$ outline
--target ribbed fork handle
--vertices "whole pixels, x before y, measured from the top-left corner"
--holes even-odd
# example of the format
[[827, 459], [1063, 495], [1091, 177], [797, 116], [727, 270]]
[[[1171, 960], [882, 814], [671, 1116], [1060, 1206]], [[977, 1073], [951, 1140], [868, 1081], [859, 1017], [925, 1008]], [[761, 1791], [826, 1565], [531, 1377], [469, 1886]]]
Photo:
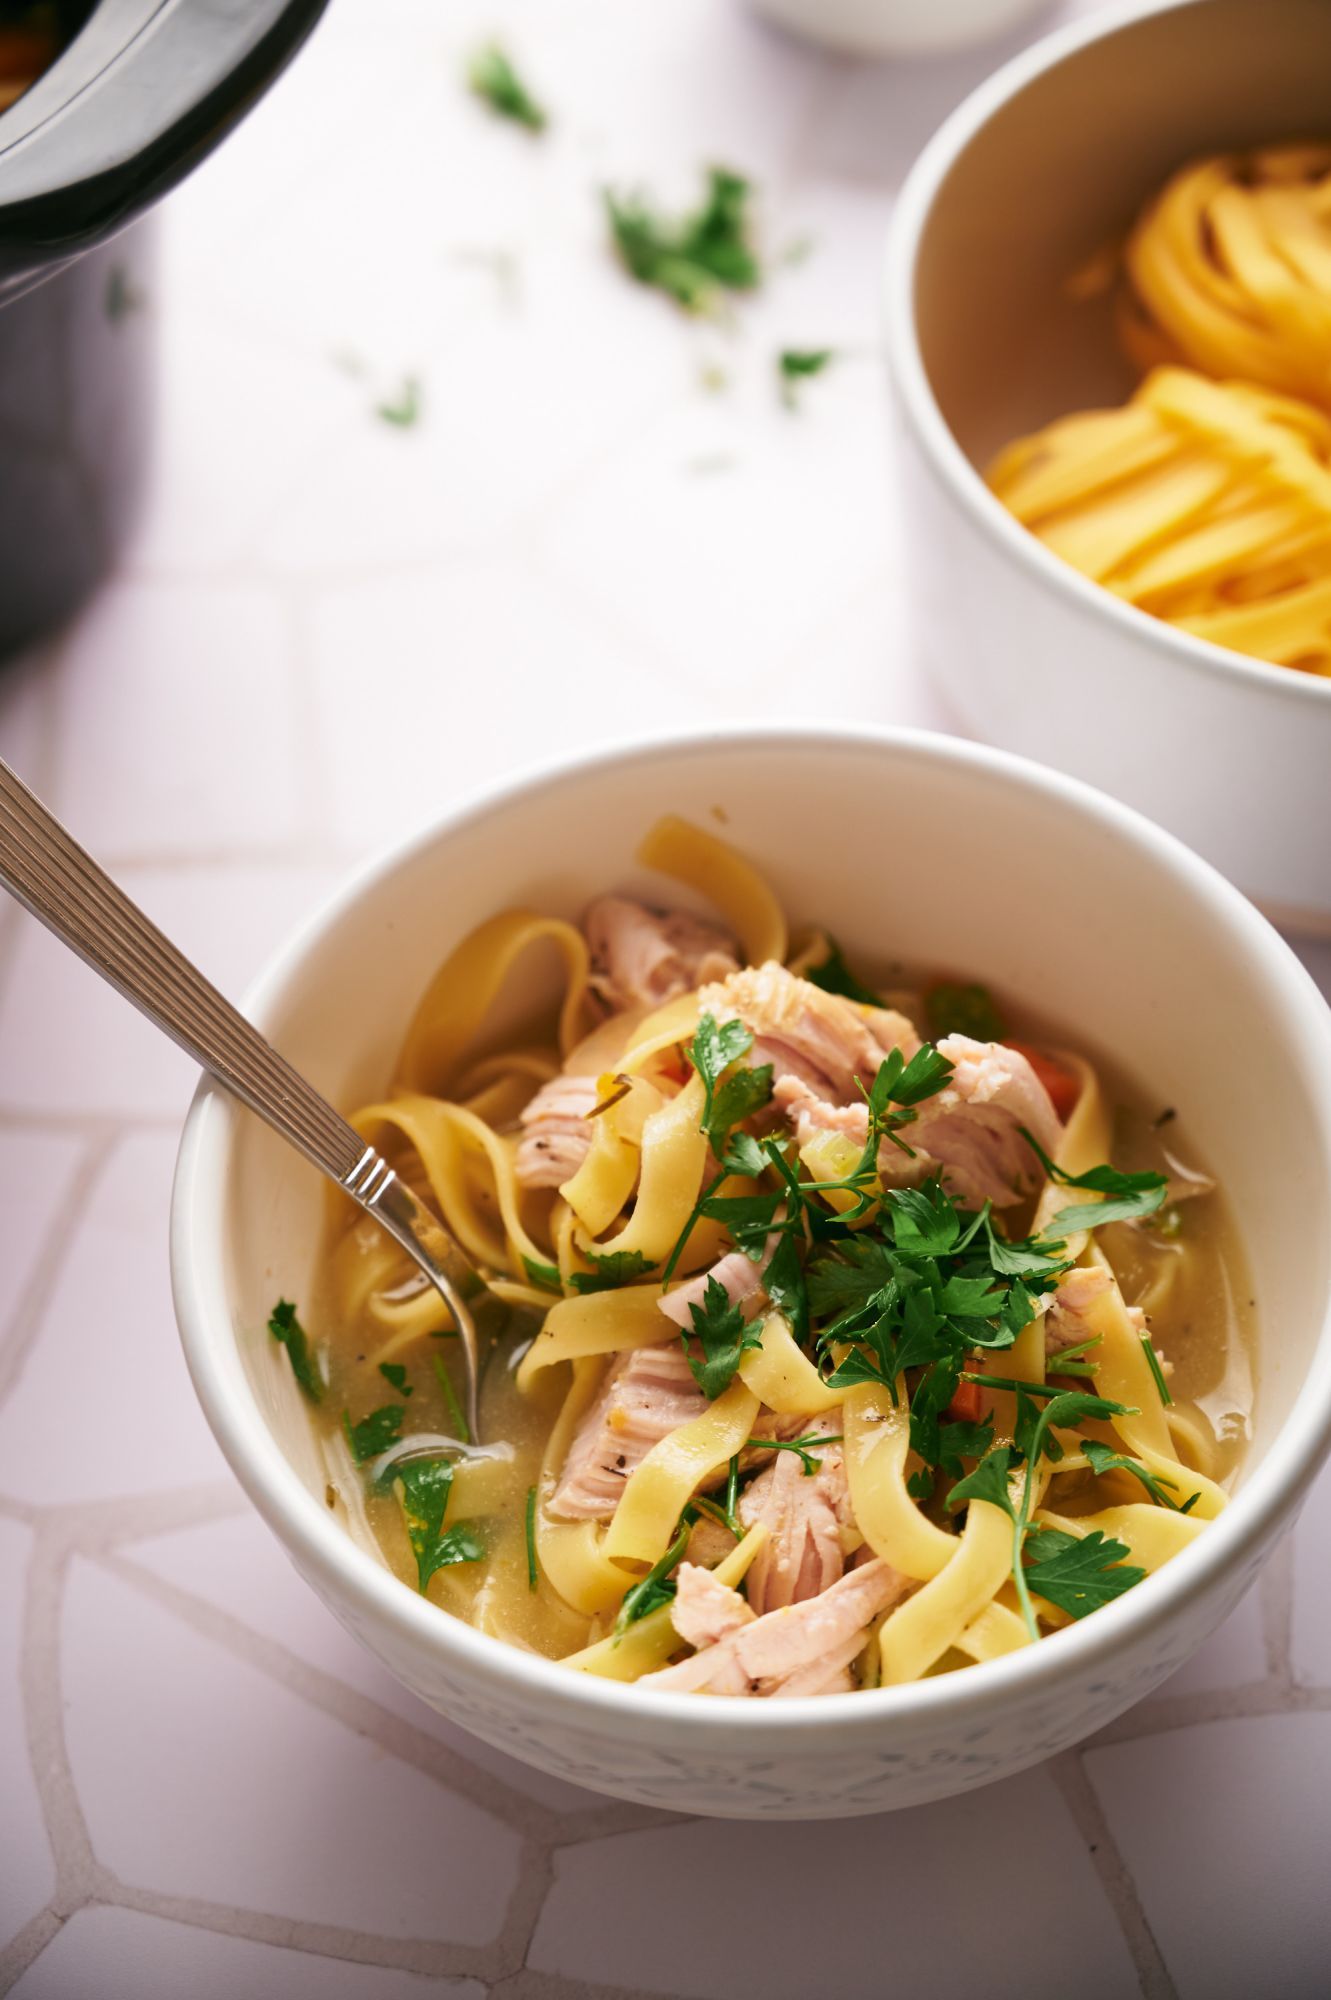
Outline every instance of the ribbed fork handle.
[[464, 1298], [478, 1288], [477, 1275], [439, 1222], [325, 1098], [215, 989], [88, 855], [9, 767], [0, 760], [0, 881], [41, 921], [224, 1085], [379, 1220], [407, 1250], [443, 1296], [459, 1327], [468, 1365], [469, 1417], [476, 1437], [476, 1335]]

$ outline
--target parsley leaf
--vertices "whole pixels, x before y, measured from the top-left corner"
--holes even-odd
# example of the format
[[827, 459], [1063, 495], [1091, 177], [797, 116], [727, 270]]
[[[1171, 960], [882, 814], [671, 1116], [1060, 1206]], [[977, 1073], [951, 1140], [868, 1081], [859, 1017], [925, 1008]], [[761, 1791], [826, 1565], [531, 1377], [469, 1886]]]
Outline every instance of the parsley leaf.
[[407, 1379], [407, 1369], [401, 1364], [387, 1362], [379, 1364], [378, 1372], [405, 1398], [412, 1394], [413, 1390]]
[[525, 1537], [528, 1586], [530, 1593], [537, 1590], [539, 1576], [536, 1537], [536, 1515], [538, 1500], [537, 1486], [533, 1485], [528, 1490], [525, 1511]]
[[618, 1288], [654, 1269], [652, 1261], [639, 1251], [629, 1250], [600, 1255], [587, 1253], [594, 1268], [591, 1272], [575, 1272], [571, 1274], [571, 1284], [576, 1292], [583, 1295]]
[[746, 1440], [746, 1448], [777, 1451], [789, 1451], [799, 1456], [804, 1476], [811, 1476], [819, 1470], [820, 1462], [816, 1454], [820, 1448], [843, 1441], [843, 1434], [826, 1434], [814, 1432], [790, 1441], [752, 1436]]
[[1028, 1130], [1022, 1126], [1021, 1133], [1036, 1154], [1049, 1177], [1062, 1186], [1089, 1190], [1111, 1196], [1106, 1202], [1083, 1204], [1062, 1210], [1051, 1218], [1050, 1227], [1053, 1231], [1092, 1229], [1109, 1222], [1135, 1219], [1154, 1213], [1164, 1202], [1168, 1184], [1165, 1176], [1151, 1171], [1127, 1173], [1102, 1163], [1079, 1175], [1070, 1175], [1054, 1163]]
[[1176, 1511], [1185, 1511], [1195, 1502], [1197, 1495], [1183, 1508], [1165, 1491], [1166, 1487], [1177, 1491], [1176, 1482], [1152, 1473], [1146, 1465], [1139, 1460], [1117, 1452], [1110, 1446], [1098, 1440], [1084, 1439], [1081, 1447], [1095, 1476], [1102, 1476], [1115, 1470], [1122, 1470], [1137, 1479], [1156, 1503]]
[[467, 79], [470, 90], [498, 115], [517, 123], [534, 133], [542, 133], [548, 122], [547, 114], [525, 86], [504, 50], [496, 43], [475, 51], [468, 66]]
[[784, 349], [778, 353], [776, 362], [781, 398], [787, 408], [794, 409], [798, 406], [797, 386], [800, 382], [823, 373], [835, 359], [835, 349]]
[[1094, 1529], [1083, 1538], [1039, 1526], [1031, 1530], [1028, 1545], [1034, 1548], [1036, 1560], [1025, 1568], [1026, 1586], [1077, 1620], [1121, 1595], [1144, 1578], [1146, 1570], [1124, 1564], [1121, 1559], [1131, 1553], [1128, 1546]]
[[529, 1281], [538, 1288], [558, 1293], [562, 1291], [562, 1283], [557, 1266], [529, 1258], [524, 1255], [522, 1259], [524, 1270]]
[[1173, 1398], [1166, 1381], [1160, 1361], [1149, 1334], [1141, 1334], [1140, 1345], [1151, 1371], [1161, 1403], [1165, 1408], [1172, 1407]]
[[925, 1010], [935, 1040], [952, 1033], [961, 1033], [980, 1041], [1000, 1041], [1005, 1031], [1002, 1019], [990, 993], [983, 985], [938, 982], [925, 994]]
[[641, 197], [604, 190], [604, 201], [616, 250], [628, 271], [638, 281], [661, 290], [689, 313], [710, 314], [718, 311], [724, 290], [745, 291], [756, 288], [762, 272], [749, 237], [748, 199], [751, 185], [741, 176], [721, 167], [709, 169], [706, 198], [698, 210], [676, 221], [656, 213]]
[[394, 400], [385, 399], [375, 406], [375, 413], [384, 423], [400, 428], [410, 428], [417, 424], [422, 413], [421, 386], [417, 378], [409, 376], [404, 378], [398, 398]]
[[753, 1046], [754, 1037], [745, 1024], [736, 1017], [719, 1024], [709, 1011], [700, 1016], [697, 1029], [686, 1050], [690, 1064], [704, 1083], [704, 1102], [701, 1128], [706, 1132], [712, 1123], [717, 1086], [725, 1072]]
[[308, 1400], [317, 1404], [322, 1399], [323, 1385], [318, 1374], [307, 1336], [299, 1321], [295, 1304], [281, 1298], [274, 1307], [267, 1323], [268, 1329], [273, 1338], [286, 1348], [294, 1377]]
[[[728, 1164], [727, 1145], [732, 1128], [767, 1104], [772, 1096], [774, 1071], [771, 1064], [736, 1069], [715, 1088], [710, 1114], [703, 1127], [714, 1155]], [[766, 1163], [755, 1142], [749, 1141], [757, 1153], [760, 1172]], [[743, 1151], [735, 1155], [736, 1161], [753, 1159], [753, 1153]], [[745, 1171], [744, 1166], [738, 1163], [731, 1171]], [[740, 1134], [740, 1143], [749, 1136]]]
[[668, 1578], [683, 1558], [689, 1541], [693, 1519], [692, 1510], [686, 1510], [677, 1535], [665, 1552], [645, 1575], [627, 1591], [615, 1622], [614, 1633], [617, 1641], [636, 1622], [672, 1599], [676, 1593], [676, 1584]]
[[746, 1323], [740, 1307], [732, 1302], [724, 1286], [714, 1276], [708, 1276], [702, 1305], [690, 1304], [690, 1313], [695, 1337], [702, 1350], [702, 1360], [688, 1353], [689, 1367], [700, 1389], [712, 1401], [733, 1381], [744, 1351], [760, 1346], [761, 1332]]
[[954, 1484], [947, 1496], [947, 1504], [950, 1510], [965, 1501], [980, 1500], [997, 1506], [1015, 1521], [1016, 1516], [1009, 1492], [1009, 1481], [1013, 1465], [1013, 1452], [1011, 1446], [1003, 1446], [989, 1452], [969, 1475]]
[[360, 1464], [384, 1451], [400, 1437], [404, 1412], [400, 1403], [380, 1407], [355, 1424], [351, 1422], [349, 1411], [343, 1409], [342, 1425], [355, 1462]]
[[881, 996], [860, 981], [847, 964], [836, 941], [827, 938], [828, 956], [819, 964], [807, 967], [803, 975], [808, 981], [825, 991], [864, 1004], [881, 1007]]
[[434, 1372], [458, 1438], [465, 1443], [471, 1442], [470, 1429], [453, 1385], [447, 1366], [441, 1353], [435, 1352], [431, 1357]]
[[424, 1594], [433, 1575], [443, 1567], [483, 1559], [486, 1548], [470, 1523], [459, 1523], [445, 1531], [443, 1526], [453, 1475], [453, 1464], [443, 1456], [402, 1459], [389, 1468], [379, 1486], [396, 1486], [407, 1532], [417, 1566], [419, 1591]]

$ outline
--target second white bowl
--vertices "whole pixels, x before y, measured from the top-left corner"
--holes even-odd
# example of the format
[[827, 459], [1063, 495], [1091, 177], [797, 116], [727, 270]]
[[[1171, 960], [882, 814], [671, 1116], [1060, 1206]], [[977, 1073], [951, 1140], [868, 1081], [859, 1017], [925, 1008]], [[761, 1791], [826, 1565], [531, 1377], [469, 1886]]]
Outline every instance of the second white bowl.
[[905, 185], [894, 221], [887, 274], [887, 339], [902, 425], [907, 588], [918, 650], [961, 718], [987, 739], [1074, 772], [1145, 812], [1195, 846], [1277, 919], [1308, 933], [1331, 935], [1331, 680], [1248, 659], [1192, 637], [1121, 602], [1056, 557], [1008, 514], [983, 483], [982, 470], [1000, 445], [1068, 411], [1123, 401], [1134, 379], [1116, 350], [1107, 302], [1091, 308], [1069, 296], [1068, 277], [1125, 230], [1146, 198], [1193, 155], [1327, 131], [1331, 9], [1321, 0], [1165, 0], [1165, 4], [1112, 11], [1042, 42], [984, 83], [931, 140]]

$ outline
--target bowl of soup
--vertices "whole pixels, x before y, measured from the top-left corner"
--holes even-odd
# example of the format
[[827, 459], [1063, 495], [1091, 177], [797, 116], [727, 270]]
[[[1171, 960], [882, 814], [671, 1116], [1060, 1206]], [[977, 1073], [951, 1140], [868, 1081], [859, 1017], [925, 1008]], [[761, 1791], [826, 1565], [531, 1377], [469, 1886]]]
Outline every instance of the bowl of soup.
[[1318, 189], [1331, 169], [1325, 90], [1331, 73], [1331, 14], [1315, 0], [1167, 0], [1167, 4], [1104, 11], [1048, 38], [989, 78], [943, 126], [916, 163], [895, 213], [886, 286], [888, 344], [901, 434], [908, 591], [916, 645], [958, 717], [981, 736], [1091, 780], [1185, 838], [1278, 919], [1312, 934], [1331, 933], [1331, 675], [1331, 377], [1299, 363], [1308, 345], [1324, 356], [1331, 319], [1331, 232]]
[[353, 881], [283, 953], [250, 994], [250, 1014], [447, 1222], [487, 1280], [479, 1439], [469, 1436], [455, 1329], [386, 1236], [219, 1089], [201, 1085], [184, 1134], [171, 1221], [174, 1288], [187, 1358], [203, 1407], [238, 1477], [310, 1586], [409, 1688], [482, 1738], [570, 1781], [663, 1807], [741, 1817], [857, 1814], [934, 1799], [1012, 1772], [1090, 1733], [1172, 1672], [1235, 1605], [1292, 1516], [1331, 1438], [1331, 1244], [1317, 1224], [1331, 1198], [1331, 1014], [1292, 952], [1242, 896], [1168, 834], [1079, 783], [987, 748], [911, 732], [791, 729], [719, 732], [574, 759], [460, 807]]

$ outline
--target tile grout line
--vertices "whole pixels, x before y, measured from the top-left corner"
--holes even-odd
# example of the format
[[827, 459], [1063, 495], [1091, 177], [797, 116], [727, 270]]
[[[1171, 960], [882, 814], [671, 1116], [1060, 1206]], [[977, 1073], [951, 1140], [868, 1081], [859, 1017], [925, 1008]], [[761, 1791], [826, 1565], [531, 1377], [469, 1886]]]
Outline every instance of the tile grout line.
[[554, 1843], [564, 1817], [475, 1767], [439, 1739], [392, 1713], [381, 1705], [200, 1598], [160, 1578], [131, 1559], [109, 1552], [91, 1557], [101, 1567], [200, 1634], [348, 1729], [432, 1780], [452, 1796], [459, 1797], [523, 1837]]
[[68, 1751], [61, 1679], [61, 1623], [66, 1582], [72, 1551], [64, 1526], [57, 1518], [39, 1529], [30, 1560], [23, 1612], [20, 1673], [29, 1758], [55, 1865], [56, 1885], [50, 1909], [63, 1920], [87, 1901], [97, 1867], [88, 1826], [79, 1800]]
[[82, 1217], [111, 1158], [120, 1136], [117, 1130], [104, 1124], [98, 1134], [88, 1139], [84, 1155], [76, 1167], [65, 1196], [49, 1225], [33, 1270], [8, 1316], [0, 1342], [0, 1409], [18, 1383], [29, 1356], [36, 1343], [68, 1251], [70, 1239], [69, 1216]]
[[7, 1994], [63, 1927], [68, 1918], [48, 1906], [31, 1919], [0, 1948], [0, 1995]]
[[1078, 1748], [1059, 1753], [1045, 1766], [1076, 1826], [1107, 1901], [1119, 1925], [1139, 1980], [1143, 2000], [1178, 2000], [1178, 1991], [1145, 1913], [1135, 1881], [1119, 1849]]

